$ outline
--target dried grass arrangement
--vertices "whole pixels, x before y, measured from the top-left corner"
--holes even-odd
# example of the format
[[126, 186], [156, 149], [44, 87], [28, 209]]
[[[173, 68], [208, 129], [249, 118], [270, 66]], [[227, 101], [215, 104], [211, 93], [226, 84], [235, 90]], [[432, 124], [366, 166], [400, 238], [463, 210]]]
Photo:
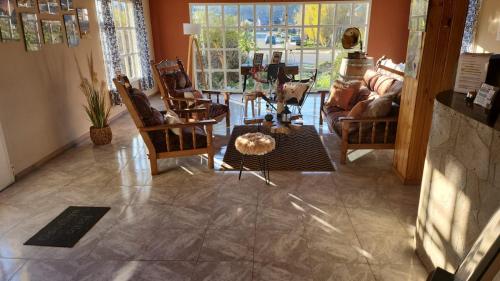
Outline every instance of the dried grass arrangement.
[[87, 58], [89, 74], [89, 78], [84, 77], [81, 67], [76, 57], [75, 58], [81, 82], [79, 86], [86, 99], [86, 104], [83, 105], [85, 111], [92, 125], [90, 128], [90, 136], [93, 142], [99, 145], [111, 143], [112, 133], [108, 123], [111, 108], [109, 98], [107, 87], [105, 81], [100, 81], [94, 67], [94, 62], [92, 52]]

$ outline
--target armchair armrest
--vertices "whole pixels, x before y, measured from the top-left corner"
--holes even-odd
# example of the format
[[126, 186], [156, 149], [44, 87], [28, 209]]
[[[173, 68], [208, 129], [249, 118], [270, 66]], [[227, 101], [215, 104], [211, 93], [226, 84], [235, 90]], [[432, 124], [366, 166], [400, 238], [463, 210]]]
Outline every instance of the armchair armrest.
[[147, 127], [139, 128], [139, 131], [144, 132], [160, 131], [164, 131], [170, 129], [181, 128], [185, 128], [201, 126], [206, 126], [213, 125], [217, 123], [215, 120], [211, 119], [209, 120], [203, 120], [195, 122], [182, 123], [170, 124], [166, 124], [155, 126], [151, 126]]
[[193, 98], [172, 98], [170, 97], [166, 99], [168, 100], [175, 101], [192, 102], [209, 103], [213, 102], [209, 99]]

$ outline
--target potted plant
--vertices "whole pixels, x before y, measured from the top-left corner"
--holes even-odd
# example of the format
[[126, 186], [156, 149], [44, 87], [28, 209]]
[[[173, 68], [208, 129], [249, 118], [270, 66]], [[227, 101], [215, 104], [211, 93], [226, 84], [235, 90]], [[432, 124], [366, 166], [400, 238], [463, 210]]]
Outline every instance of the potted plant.
[[105, 82], [99, 80], [95, 71], [92, 52], [87, 59], [90, 77], [88, 78], [84, 77], [77, 59], [75, 58], [81, 80], [80, 84], [80, 88], [86, 99], [86, 104], [83, 106], [88, 117], [92, 125], [90, 128], [90, 137], [93, 143], [97, 145], [102, 145], [109, 144], [112, 139], [112, 132], [108, 122], [111, 107], [107, 101], [109, 96]]

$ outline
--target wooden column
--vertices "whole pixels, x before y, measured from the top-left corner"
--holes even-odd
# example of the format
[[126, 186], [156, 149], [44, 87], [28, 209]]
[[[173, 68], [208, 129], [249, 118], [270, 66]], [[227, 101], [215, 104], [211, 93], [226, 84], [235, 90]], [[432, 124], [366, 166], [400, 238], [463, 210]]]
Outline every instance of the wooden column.
[[461, 45], [468, 5], [468, 0], [430, 0], [426, 30], [423, 35], [423, 39], [420, 66], [417, 78], [405, 76], [398, 125], [393, 166], [396, 172], [405, 184], [418, 184], [421, 180], [426, 153], [427, 145], [432, 117], [434, 98], [440, 91], [453, 89], [456, 71]]

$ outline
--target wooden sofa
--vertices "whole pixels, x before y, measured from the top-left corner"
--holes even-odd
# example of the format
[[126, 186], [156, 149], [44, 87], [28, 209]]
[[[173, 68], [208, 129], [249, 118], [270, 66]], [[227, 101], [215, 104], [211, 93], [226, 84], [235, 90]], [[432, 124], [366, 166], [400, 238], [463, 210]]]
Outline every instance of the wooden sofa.
[[329, 92], [321, 92], [320, 125], [322, 125], [325, 120], [331, 132], [335, 132], [341, 139], [341, 157], [340, 162], [345, 165], [347, 158], [348, 149], [394, 149], [398, 118], [400, 97], [403, 85], [403, 78], [404, 74], [400, 65], [396, 65], [384, 57], [377, 62], [375, 71], [369, 69], [361, 82], [362, 86], [357, 94], [357, 103], [370, 97], [382, 96], [386, 93], [391, 92], [396, 92], [396, 97], [393, 101], [390, 113], [386, 116], [378, 118], [357, 118], [347, 117], [350, 111], [333, 106], [324, 104], [329, 95]]

